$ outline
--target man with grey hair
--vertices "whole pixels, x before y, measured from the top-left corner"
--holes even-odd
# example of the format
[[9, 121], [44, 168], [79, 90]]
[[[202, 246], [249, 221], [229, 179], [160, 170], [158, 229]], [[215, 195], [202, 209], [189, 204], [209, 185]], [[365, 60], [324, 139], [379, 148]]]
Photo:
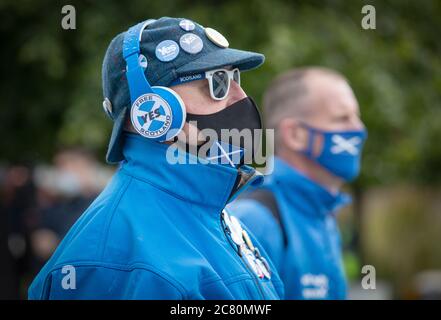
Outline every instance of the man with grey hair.
[[267, 127], [275, 129], [275, 143], [274, 172], [266, 180], [264, 185], [251, 193], [246, 194], [230, 206], [230, 212], [239, 218], [251, 229], [273, 261], [285, 285], [285, 299], [344, 299], [346, 295], [346, 284], [341, 255], [341, 243], [335, 212], [350, 201], [349, 196], [340, 191], [343, 184], [352, 180], [359, 174], [361, 150], [366, 136], [365, 128], [360, 118], [359, 107], [356, 99], [346, 79], [335, 71], [318, 67], [309, 67], [289, 71], [275, 79], [266, 92], [264, 99], [264, 113]]

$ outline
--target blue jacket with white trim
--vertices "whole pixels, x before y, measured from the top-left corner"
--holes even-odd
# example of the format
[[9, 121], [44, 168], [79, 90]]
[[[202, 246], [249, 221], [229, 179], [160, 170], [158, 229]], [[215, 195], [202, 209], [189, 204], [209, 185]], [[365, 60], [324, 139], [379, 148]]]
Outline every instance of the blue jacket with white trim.
[[[270, 278], [259, 278], [239, 254], [221, 219], [221, 213], [237, 184], [238, 169], [217, 164], [171, 164], [166, 160], [167, 145], [153, 142], [137, 135], [126, 134], [124, 150], [125, 160], [107, 186], [69, 231], [53, 255], [34, 280], [29, 289], [29, 299], [278, 299], [283, 296], [283, 284], [275, 271], [274, 266], [270, 263], [273, 272]], [[261, 254], [266, 254], [251, 235], [255, 246], [259, 247]]]
[[344, 299], [346, 295], [346, 281], [342, 262], [340, 234], [335, 215], [336, 211], [344, 205], [350, 202], [349, 196], [343, 193], [333, 195], [322, 187], [303, 175], [279, 158], [275, 157], [273, 174], [265, 178], [265, 182], [258, 190], [266, 190], [271, 193], [277, 205], [279, 218], [270, 208], [257, 198], [245, 195], [228, 206], [230, 214], [239, 218], [253, 233], [265, 249], [278, 270], [281, 278], [285, 285], [285, 299]]

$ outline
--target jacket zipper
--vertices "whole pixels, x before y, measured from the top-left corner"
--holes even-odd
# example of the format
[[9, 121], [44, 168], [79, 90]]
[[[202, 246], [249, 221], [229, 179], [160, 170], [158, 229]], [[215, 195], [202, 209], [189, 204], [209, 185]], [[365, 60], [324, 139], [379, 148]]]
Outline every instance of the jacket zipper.
[[250, 267], [243, 257], [238, 251], [237, 246], [234, 242], [233, 244], [232, 241], [228, 235], [227, 236], [227, 232], [228, 228], [224, 225], [223, 218], [222, 219], [223, 212], [221, 210], [220, 219], [220, 225], [223, 231], [223, 233], [227, 241], [236, 253], [239, 259], [245, 266], [248, 272], [251, 276], [253, 280], [256, 285], [261, 296], [262, 300], [265, 300], [265, 296], [262, 289], [258, 279], [254, 272], [250, 269]]

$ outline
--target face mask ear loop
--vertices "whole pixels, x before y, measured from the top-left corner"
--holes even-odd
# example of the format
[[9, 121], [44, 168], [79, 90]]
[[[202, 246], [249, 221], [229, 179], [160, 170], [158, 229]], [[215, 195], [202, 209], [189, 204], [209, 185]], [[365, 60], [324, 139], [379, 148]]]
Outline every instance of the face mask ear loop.
[[307, 148], [301, 152], [304, 154], [309, 158], [314, 158], [313, 153], [313, 149], [314, 143], [316, 136], [316, 132], [315, 130], [304, 123], [303, 122], [299, 122], [300, 126], [307, 130], [308, 137]]
[[313, 154], [313, 148], [317, 133], [312, 129], [311, 128], [307, 128], [308, 130], [308, 146], [306, 152], [307, 156], [311, 158], [315, 158]]

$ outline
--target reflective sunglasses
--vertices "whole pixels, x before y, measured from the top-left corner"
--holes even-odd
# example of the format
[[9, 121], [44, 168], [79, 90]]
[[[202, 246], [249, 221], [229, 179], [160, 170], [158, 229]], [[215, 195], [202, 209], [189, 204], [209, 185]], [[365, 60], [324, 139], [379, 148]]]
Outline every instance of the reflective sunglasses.
[[232, 80], [236, 82], [240, 86], [240, 70], [237, 68], [230, 70], [221, 68], [219, 69], [211, 70], [203, 73], [195, 74], [181, 77], [172, 82], [170, 86], [176, 85], [198, 80], [204, 79], [204, 78], [208, 80], [210, 93], [211, 98], [215, 100], [222, 100], [227, 97], [230, 89], [230, 85]]

